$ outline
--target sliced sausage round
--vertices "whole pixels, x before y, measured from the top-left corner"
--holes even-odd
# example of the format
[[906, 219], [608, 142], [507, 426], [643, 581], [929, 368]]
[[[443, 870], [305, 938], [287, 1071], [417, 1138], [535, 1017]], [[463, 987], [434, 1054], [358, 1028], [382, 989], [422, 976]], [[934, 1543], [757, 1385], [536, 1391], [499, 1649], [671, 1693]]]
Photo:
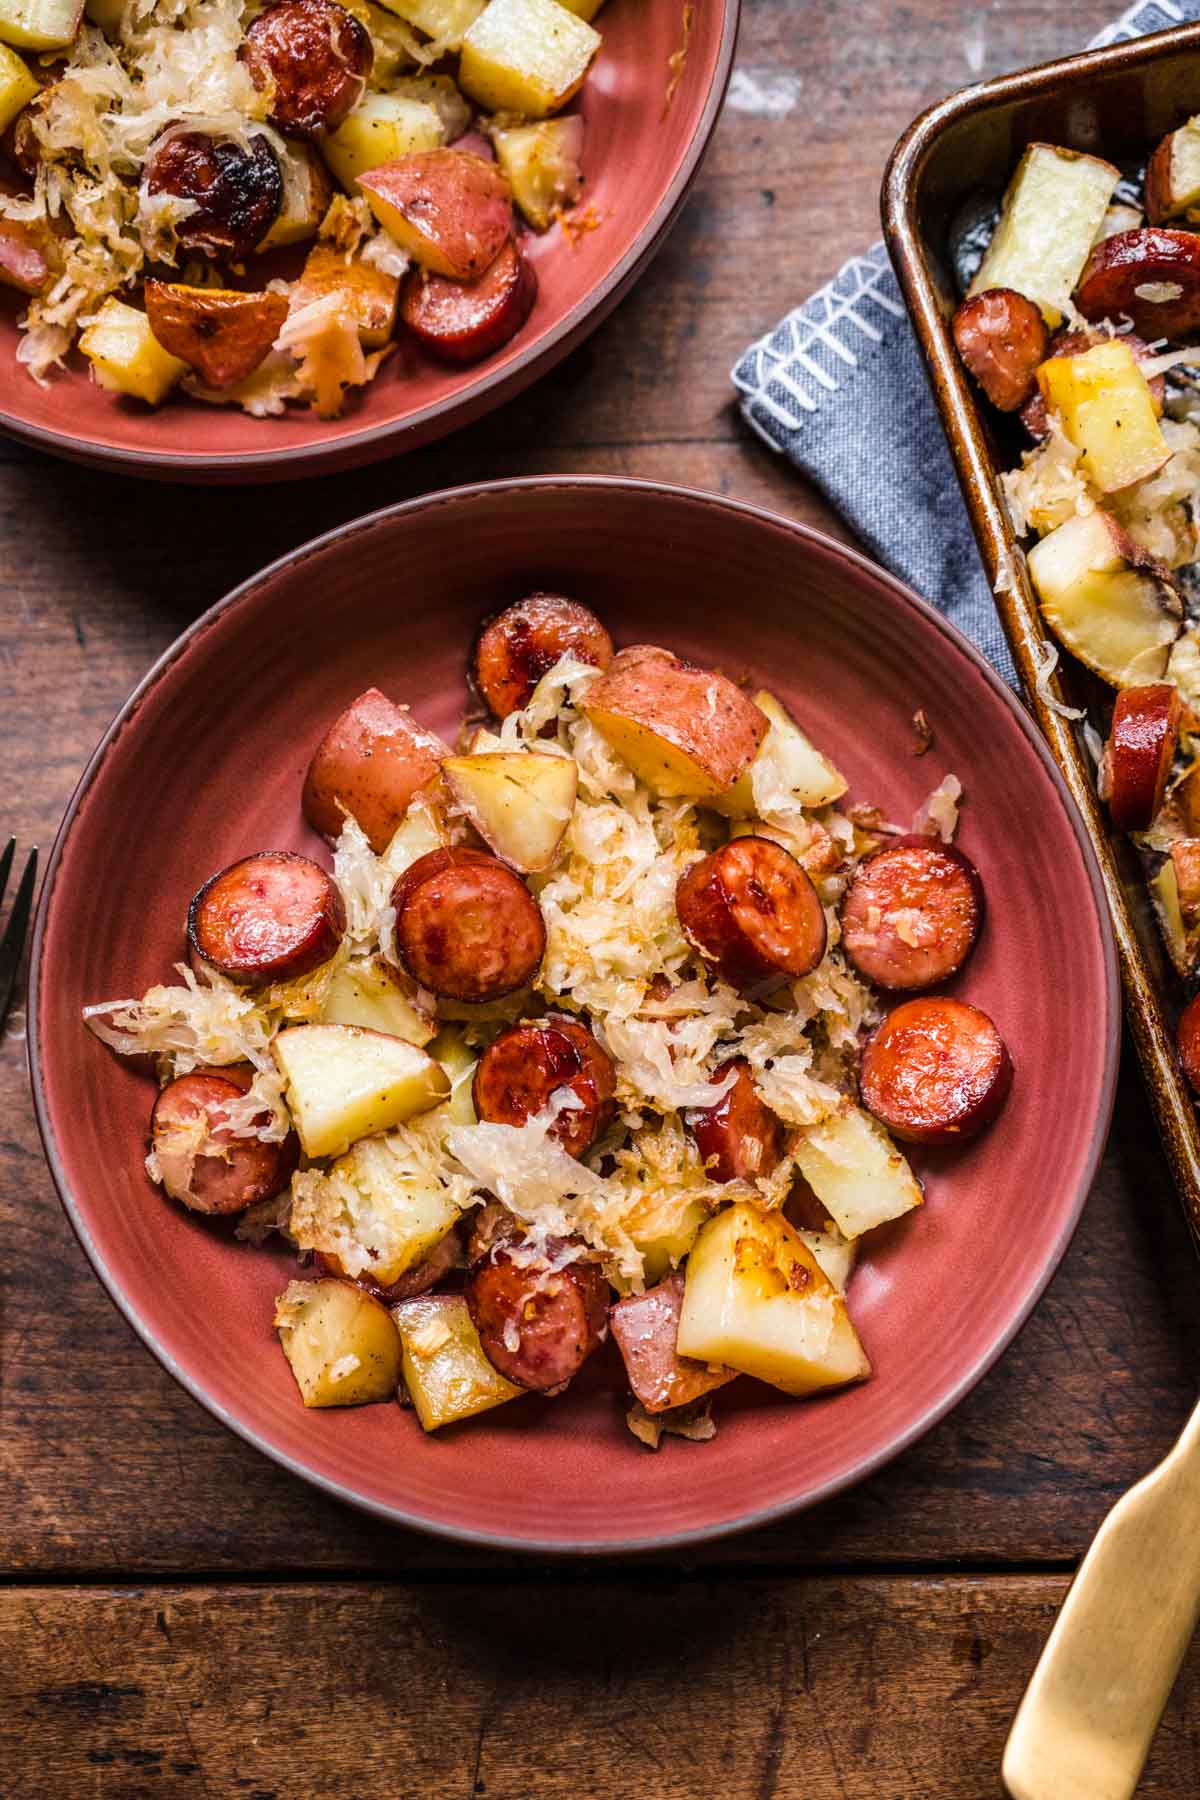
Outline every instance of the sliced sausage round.
[[901, 1003], [880, 1025], [864, 1048], [860, 1072], [860, 1091], [865, 1107], [896, 1136], [909, 1142], [944, 1144], [968, 1139], [996, 1117], [1010, 1089], [1013, 1068], [1005, 1043], [991, 1019], [978, 1008], [949, 997], [921, 997]]
[[143, 166], [143, 189], [150, 195], [167, 194], [196, 203], [193, 209], [174, 226], [182, 247], [213, 257], [242, 258], [251, 254], [271, 229], [281, 209], [284, 195], [283, 177], [276, 154], [265, 136], [255, 134], [248, 147], [201, 132], [168, 129], [151, 147]]
[[911, 836], [898, 839], [858, 867], [841, 908], [842, 948], [860, 974], [884, 989], [905, 991], [928, 988], [949, 978], [962, 966], [975, 943], [984, 915], [983, 890], [974, 866], [962, 852], [928, 837]]
[[1074, 294], [1079, 311], [1088, 319], [1117, 321], [1124, 314], [1142, 337], [1149, 340], [1187, 338], [1200, 326], [1200, 234], [1191, 231], [1152, 226], [1116, 233], [1094, 244]]
[[522, 880], [494, 856], [467, 847], [435, 850], [418, 859], [396, 882], [391, 897], [396, 913], [396, 945], [401, 964], [418, 984], [439, 996], [472, 1003], [488, 1002], [528, 985], [536, 973], [545, 951], [546, 935], [541, 910]]
[[1110, 735], [1105, 748], [1101, 774], [1101, 791], [1106, 797], [1111, 820], [1120, 831], [1147, 831], [1161, 808], [1177, 747], [1182, 708], [1179, 690], [1170, 683], [1155, 683], [1121, 690], [1116, 697]]
[[963, 301], [953, 317], [952, 334], [964, 364], [996, 408], [1004, 413], [1018, 410], [1028, 398], [1034, 385], [1037, 368], [1047, 354], [1048, 333], [1039, 308], [1023, 295], [1011, 289], [1001, 288], [982, 292]]
[[1200, 993], [1188, 1002], [1180, 1016], [1176, 1031], [1178, 1049], [1185, 1076], [1194, 1092], [1200, 1095]]
[[689, 1109], [685, 1114], [685, 1121], [695, 1139], [711, 1179], [720, 1183], [740, 1179], [749, 1181], [770, 1174], [784, 1154], [785, 1136], [781, 1122], [760, 1097], [754, 1084], [750, 1064], [743, 1058], [733, 1058], [723, 1063], [710, 1077], [714, 1085], [734, 1073], [735, 1081], [723, 1098], [708, 1108]]
[[400, 305], [402, 320], [423, 348], [437, 359], [457, 365], [473, 363], [503, 347], [522, 328], [536, 300], [539, 284], [533, 267], [510, 238], [489, 267], [474, 280], [465, 282], [417, 269], [407, 278]]
[[244, 858], [211, 877], [192, 899], [186, 928], [193, 958], [212, 967], [231, 980], [251, 988], [304, 976], [328, 961], [338, 949], [347, 923], [342, 895], [330, 876], [312, 860], [292, 852], [272, 851]]
[[498, 1245], [469, 1275], [464, 1295], [486, 1357], [501, 1374], [519, 1386], [540, 1391], [557, 1391], [568, 1383], [603, 1338], [610, 1290], [597, 1264], [585, 1260], [570, 1262], [557, 1269], [547, 1260], [524, 1261], [522, 1245]]
[[577, 1104], [560, 1112], [550, 1132], [572, 1156], [582, 1156], [613, 1118], [616, 1074], [611, 1059], [588, 1029], [570, 1017], [554, 1014], [540, 1020], [520, 1023], [502, 1031], [481, 1056], [474, 1076], [473, 1097], [477, 1117], [483, 1121], [520, 1127], [543, 1109], [558, 1090], [567, 1089]]
[[363, 94], [375, 57], [370, 34], [357, 18], [332, 0], [275, 0], [249, 24], [240, 53], [257, 88], [270, 94], [270, 122], [283, 132], [310, 138], [336, 129]]
[[680, 923], [688, 939], [721, 976], [740, 990], [748, 990], [772, 979], [803, 977], [818, 965], [825, 953], [827, 932], [823, 907], [809, 876], [795, 858], [772, 840], [744, 835], [693, 864], [677, 882], [676, 905]]
[[298, 1143], [293, 1133], [281, 1142], [268, 1142], [234, 1134], [228, 1122], [229, 1106], [243, 1097], [243, 1083], [216, 1073], [192, 1073], [173, 1080], [158, 1094], [151, 1116], [152, 1147], [158, 1161], [162, 1185], [168, 1195], [194, 1211], [212, 1215], [228, 1215], [274, 1197], [286, 1186], [298, 1162]]
[[527, 705], [539, 680], [565, 653], [602, 670], [607, 668], [615, 652], [608, 630], [587, 606], [563, 596], [538, 592], [510, 606], [483, 625], [474, 648], [472, 674], [478, 691], [495, 716], [502, 719]]

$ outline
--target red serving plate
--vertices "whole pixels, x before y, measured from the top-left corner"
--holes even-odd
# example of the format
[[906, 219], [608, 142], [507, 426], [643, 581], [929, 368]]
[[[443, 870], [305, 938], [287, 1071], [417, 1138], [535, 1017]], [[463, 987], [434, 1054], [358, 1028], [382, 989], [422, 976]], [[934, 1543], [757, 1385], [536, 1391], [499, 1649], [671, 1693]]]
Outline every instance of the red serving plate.
[[539, 297], [526, 324], [505, 350], [468, 369], [444, 368], [403, 343], [371, 385], [348, 399], [343, 417], [331, 421], [294, 407], [282, 418], [261, 420], [176, 396], [157, 411], [96, 388], [79, 353], [41, 387], [14, 361], [23, 302], [10, 292], [0, 310], [0, 427], [46, 450], [84, 462], [166, 479], [222, 483], [287, 479], [344, 469], [417, 447], [466, 424], [510, 398], [559, 361], [600, 323], [648, 266], [682, 207], [716, 123], [732, 66], [741, 0], [707, 0], [694, 7], [680, 79], [669, 106], [664, 105], [674, 57], [684, 41], [684, 0], [609, 0], [595, 22], [605, 41], [573, 108], [584, 115], [586, 189], [581, 214], [590, 206], [601, 222], [571, 243], [559, 228], [522, 240], [539, 278]]
[[[985, 1371], [1023, 1321], [1064, 1252], [1093, 1177], [1110, 1118], [1118, 1044], [1116, 964], [1094, 860], [1077, 814], [1029, 717], [966, 640], [908, 590], [855, 552], [783, 519], [707, 495], [630, 481], [547, 479], [460, 489], [383, 511], [305, 546], [235, 591], [185, 633], [123, 707], [84, 774], [53, 851], [35, 929], [28, 1042], [39, 1122], [61, 1198], [102, 1281], [153, 1352], [212, 1412], [261, 1449], [320, 1487], [387, 1518], [464, 1540], [538, 1550], [609, 1551], [682, 1544], [755, 1524], [833, 1493], [877, 1467], [943, 1415]], [[328, 858], [299, 815], [300, 786], [311, 750], [332, 715], [369, 683], [411, 703], [423, 724], [451, 735], [465, 707], [465, 655], [481, 616], [536, 586], [574, 594], [599, 610], [619, 643], [654, 641], [774, 689], [850, 777], [852, 797], [874, 799], [903, 823], [948, 770], [967, 790], [959, 840], [980, 867], [991, 911], [978, 951], [952, 988], [993, 1014], [1015, 1055], [1015, 1089], [998, 1123], [971, 1145], [918, 1157], [927, 1204], [873, 1239], [850, 1288], [852, 1311], [875, 1367], [861, 1387], [802, 1403], [746, 1380], [716, 1397], [717, 1439], [648, 1452], [626, 1431], [619, 1367], [603, 1353], [561, 1399], [529, 1398], [430, 1438], [397, 1406], [305, 1412], [271, 1328], [273, 1302], [296, 1265], [282, 1248], [251, 1249], [162, 1198], [141, 1169], [153, 1082], [111, 1054], [80, 1024], [86, 1002], [143, 992], [182, 956], [186, 901], [211, 870], [259, 847], [296, 848]], [[917, 757], [912, 716], [920, 706], [934, 729], [933, 749]]]

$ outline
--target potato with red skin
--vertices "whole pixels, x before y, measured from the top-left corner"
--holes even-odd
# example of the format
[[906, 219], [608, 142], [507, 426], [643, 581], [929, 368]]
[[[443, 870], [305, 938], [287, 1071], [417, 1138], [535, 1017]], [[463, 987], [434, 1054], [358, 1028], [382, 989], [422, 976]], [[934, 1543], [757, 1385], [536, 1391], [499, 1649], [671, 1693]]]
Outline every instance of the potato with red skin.
[[728, 792], [750, 765], [769, 727], [766, 715], [735, 684], [716, 671], [701, 668], [657, 646], [637, 645], [621, 649], [600, 679], [581, 697], [580, 708], [639, 778], [660, 796], [710, 799]]
[[358, 176], [358, 183], [378, 221], [424, 270], [458, 281], [475, 281], [492, 265], [512, 233], [513, 219], [509, 184], [493, 163], [458, 148], [445, 147], [414, 153], [374, 167]]
[[1130, 318], [1136, 331], [1147, 340], [1186, 338], [1200, 326], [1200, 233], [1152, 226], [1115, 234], [1095, 244], [1077, 286], [1075, 298], [1080, 313], [1092, 320]]
[[824, 909], [808, 874], [790, 853], [770, 839], [743, 835], [689, 866], [676, 885], [676, 908], [684, 934], [701, 955], [729, 983], [743, 993], [783, 979], [800, 979], [817, 967], [825, 953], [827, 932]]
[[526, 597], [485, 622], [476, 640], [472, 658], [472, 678], [478, 693], [499, 720], [527, 705], [539, 681], [565, 654], [604, 671], [612, 663], [613, 641], [598, 617], [587, 606], [564, 596], [539, 592]]
[[678, 1355], [677, 1336], [685, 1284], [684, 1274], [678, 1270], [640, 1295], [631, 1295], [613, 1304], [609, 1312], [610, 1329], [622, 1356], [632, 1393], [647, 1413], [653, 1414], [692, 1402], [734, 1380], [738, 1371]]
[[1033, 301], [1009, 288], [991, 289], [963, 300], [952, 320], [952, 335], [964, 363], [989, 400], [1002, 412], [1019, 410], [1034, 387], [1036, 369], [1046, 355], [1048, 332], [1040, 309]]
[[842, 949], [859, 974], [888, 991], [922, 990], [948, 979], [963, 965], [975, 944], [984, 916], [983, 888], [973, 864], [962, 852], [933, 838], [915, 835], [899, 837], [860, 865], [841, 904]]
[[[601, 1342], [607, 1323], [609, 1288], [597, 1263], [581, 1258], [556, 1269], [541, 1261], [515, 1261], [516, 1242], [498, 1242], [469, 1275], [464, 1294], [487, 1360], [508, 1380], [530, 1390], [560, 1392]], [[551, 1243], [550, 1254], [565, 1248]]]
[[288, 313], [288, 298], [283, 294], [199, 288], [147, 279], [143, 286], [143, 298], [151, 330], [162, 347], [189, 364], [207, 388], [218, 389], [235, 385], [253, 372], [269, 353]]
[[542, 1019], [513, 1025], [500, 1033], [479, 1059], [473, 1083], [473, 1102], [480, 1121], [520, 1127], [543, 1110], [558, 1089], [568, 1089], [578, 1105], [561, 1111], [550, 1132], [572, 1156], [581, 1157], [612, 1120], [615, 1108], [615, 1070], [612, 1060], [585, 1026], [565, 1015], [551, 1013]]
[[1122, 831], [1143, 831], [1149, 828], [1161, 808], [1177, 746], [1183, 705], [1177, 688], [1165, 682], [1122, 689], [1116, 697], [1109, 739], [1105, 748], [1100, 780], [1112, 823]]
[[150, 197], [166, 194], [195, 203], [194, 209], [176, 223], [175, 232], [181, 248], [213, 257], [239, 260], [251, 254], [273, 226], [283, 203], [283, 177], [275, 152], [264, 135], [253, 136], [250, 149], [198, 130], [186, 131], [171, 126], [151, 145], [142, 169], [142, 191]]
[[41, 222], [0, 219], [0, 283], [28, 296], [39, 294], [45, 289], [58, 263], [53, 234]]
[[860, 1091], [864, 1106], [895, 1136], [905, 1141], [927, 1144], [945, 1144], [966, 1141], [996, 1117], [1008, 1096], [1012, 1080], [1012, 1062], [1003, 1040], [991, 1019], [979, 1009], [950, 997], [924, 996], [906, 1001], [892, 1011], [872, 1035], [864, 1049], [860, 1069]]
[[417, 268], [406, 279], [400, 310], [404, 324], [421, 347], [438, 360], [458, 366], [473, 363], [503, 348], [525, 324], [537, 297], [538, 283], [534, 268], [511, 239], [504, 244], [492, 264], [473, 281], [461, 282]]
[[710, 1107], [689, 1109], [683, 1116], [702, 1156], [709, 1179], [722, 1183], [737, 1179], [749, 1181], [769, 1175], [783, 1157], [785, 1136], [782, 1124], [757, 1093], [748, 1061], [733, 1057], [712, 1072], [711, 1081], [715, 1086], [732, 1074], [736, 1077], [729, 1091]]
[[1196, 994], [1185, 1006], [1177, 1023], [1176, 1038], [1178, 1051], [1185, 1076], [1193, 1091], [1200, 1096], [1200, 994]]
[[[1049, 347], [1046, 360], [1083, 354], [1106, 338], [1107, 334], [1097, 328], [1090, 330], [1072, 330], [1063, 332], [1053, 339]], [[1032, 437], [1039, 441], [1046, 436], [1049, 428], [1048, 411], [1039, 387], [1029, 397], [1020, 410], [1021, 422]], [[1132, 332], [1122, 332], [1121, 340], [1131, 351], [1139, 364], [1148, 361], [1156, 354], [1144, 340]], [[1165, 397], [1164, 377], [1160, 374], [1148, 377], [1152, 405], [1157, 416], [1162, 417]]]
[[469, 848], [438, 849], [419, 858], [397, 879], [390, 898], [396, 913], [395, 937], [398, 959], [415, 982], [440, 997], [481, 1004], [528, 986], [538, 971], [545, 951], [546, 933], [541, 911], [524, 882], [495, 856]]
[[339, 947], [347, 922], [341, 892], [322, 867], [296, 852], [271, 851], [245, 857], [212, 876], [196, 893], [189, 908], [187, 930], [191, 959], [199, 966], [207, 965], [243, 987], [258, 988], [304, 976], [331, 959]]
[[1187, 837], [1172, 841], [1170, 853], [1178, 892], [1180, 912], [1185, 931], [1192, 932], [1200, 922], [1200, 838]]
[[271, 94], [270, 122], [284, 133], [311, 139], [336, 129], [363, 95], [375, 60], [371, 36], [361, 22], [333, 0], [274, 0], [248, 26], [240, 53], [257, 88]]
[[287, 1184], [297, 1165], [300, 1150], [294, 1132], [279, 1143], [236, 1135], [228, 1126], [228, 1108], [245, 1092], [245, 1083], [225, 1071], [197, 1071], [171, 1081], [158, 1095], [151, 1116], [151, 1139], [165, 1193], [191, 1210], [208, 1215], [229, 1215], [277, 1196]]
[[433, 779], [448, 751], [434, 735], [418, 725], [407, 708], [395, 704], [374, 687], [359, 695], [335, 720], [313, 754], [304, 783], [301, 808], [308, 823], [330, 841], [338, 840], [348, 813], [356, 820], [376, 855], [384, 853], [415, 795]]

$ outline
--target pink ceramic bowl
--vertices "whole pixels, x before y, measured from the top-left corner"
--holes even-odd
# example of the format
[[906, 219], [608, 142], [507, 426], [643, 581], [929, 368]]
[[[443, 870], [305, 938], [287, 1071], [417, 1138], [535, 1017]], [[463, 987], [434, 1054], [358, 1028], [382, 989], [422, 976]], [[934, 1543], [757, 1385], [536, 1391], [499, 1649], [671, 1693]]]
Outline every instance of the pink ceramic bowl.
[[221, 483], [286, 479], [344, 469], [408, 450], [453, 431], [510, 398], [559, 361], [603, 320], [649, 264], [681, 209], [716, 123], [732, 66], [741, 0], [708, 0], [695, 7], [678, 86], [664, 111], [672, 61], [684, 38], [681, 0], [609, 0], [596, 21], [604, 42], [577, 104], [585, 119], [586, 205], [592, 205], [601, 223], [571, 244], [560, 229], [524, 240], [539, 277], [539, 297], [527, 323], [506, 349], [469, 369], [451, 370], [402, 345], [369, 388], [349, 398], [344, 416], [332, 421], [292, 408], [284, 418], [256, 420], [238, 411], [175, 398], [156, 411], [95, 388], [78, 353], [42, 388], [14, 362], [22, 304], [15, 294], [0, 303], [0, 427], [39, 447], [79, 461], [165, 479]]
[[[630, 481], [549, 478], [460, 489], [389, 509], [316, 540], [236, 590], [187, 631], [126, 703], [86, 770], [52, 854], [34, 939], [29, 1034], [35, 1097], [46, 1149], [64, 1204], [102, 1281], [153, 1352], [210, 1410], [263, 1451], [326, 1490], [392, 1520], [473, 1542], [543, 1550], [604, 1551], [682, 1544], [766, 1521], [853, 1483], [926, 1430], [979, 1379], [1019, 1327], [1063, 1255], [1094, 1174], [1109, 1121], [1119, 1040], [1115, 962], [1091, 851], [1048, 754], [1019, 703], [958, 633], [901, 585], [851, 550], [780, 518], [703, 494]], [[959, 840], [981, 869], [990, 915], [979, 949], [954, 987], [994, 1015], [1014, 1053], [1016, 1084], [999, 1122], [970, 1146], [919, 1158], [928, 1203], [873, 1242], [853, 1280], [850, 1305], [876, 1369], [865, 1385], [813, 1402], [796, 1403], [748, 1380], [717, 1397], [718, 1438], [646, 1452], [625, 1429], [619, 1371], [600, 1355], [563, 1399], [530, 1399], [430, 1439], [396, 1406], [306, 1413], [271, 1332], [272, 1302], [295, 1266], [283, 1249], [252, 1250], [161, 1198], [140, 1169], [153, 1084], [102, 1047], [79, 1023], [85, 1002], [144, 991], [182, 955], [186, 900], [211, 870], [266, 845], [328, 855], [303, 825], [297, 801], [310, 751], [332, 714], [369, 683], [411, 703], [422, 722], [449, 735], [465, 708], [464, 659], [480, 616], [536, 586], [577, 595], [601, 612], [618, 642], [652, 641], [775, 689], [850, 777], [853, 797], [874, 799], [903, 823], [947, 770], [967, 791]], [[918, 706], [935, 732], [928, 755], [914, 755]]]

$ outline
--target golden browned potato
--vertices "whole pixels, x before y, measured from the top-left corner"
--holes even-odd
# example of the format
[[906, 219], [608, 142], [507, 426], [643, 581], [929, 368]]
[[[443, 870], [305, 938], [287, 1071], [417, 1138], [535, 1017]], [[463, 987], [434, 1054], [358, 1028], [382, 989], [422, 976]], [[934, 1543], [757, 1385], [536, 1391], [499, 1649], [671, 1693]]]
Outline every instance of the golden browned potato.
[[152, 332], [162, 347], [191, 366], [206, 387], [217, 389], [235, 385], [253, 372], [269, 353], [288, 313], [288, 298], [283, 294], [202, 288], [148, 279], [143, 286], [146, 311]]
[[639, 645], [620, 651], [604, 675], [589, 688], [581, 703], [583, 711], [640, 778], [659, 795], [711, 798], [730, 790], [751, 762], [769, 726], [766, 716], [752, 701], [724, 676], [691, 664], [658, 647]]
[[434, 735], [416, 724], [407, 708], [399, 707], [374, 688], [366, 690], [335, 720], [313, 756], [305, 782], [302, 804], [307, 822], [332, 841], [340, 835], [347, 811], [355, 818], [377, 855], [385, 852], [414, 795], [436, 775], [447, 750]]
[[357, 328], [361, 343], [368, 349], [380, 348], [392, 338], [400, 283], [397, 278], [376, 267], [345, 255], [327, 242], [317, 242], [308, 253], [302, 272], [292, 291], [290, 310], [294, 313], [332, 293], [341, 296], [343, 317]]

